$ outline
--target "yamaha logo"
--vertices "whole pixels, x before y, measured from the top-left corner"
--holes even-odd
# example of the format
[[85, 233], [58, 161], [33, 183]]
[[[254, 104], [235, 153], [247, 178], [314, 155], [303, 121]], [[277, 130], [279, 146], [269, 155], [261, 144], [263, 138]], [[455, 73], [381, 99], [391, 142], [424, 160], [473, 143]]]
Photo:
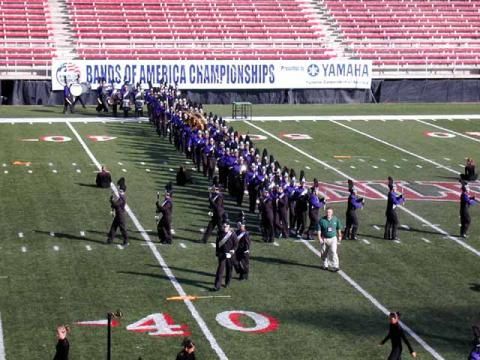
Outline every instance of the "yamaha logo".
[[318, 65], [314, 64], [310, 64], [307, 69], [307, 72], [310, 76], [314, 77], [318, 75], [320, 71], [320, 69]]

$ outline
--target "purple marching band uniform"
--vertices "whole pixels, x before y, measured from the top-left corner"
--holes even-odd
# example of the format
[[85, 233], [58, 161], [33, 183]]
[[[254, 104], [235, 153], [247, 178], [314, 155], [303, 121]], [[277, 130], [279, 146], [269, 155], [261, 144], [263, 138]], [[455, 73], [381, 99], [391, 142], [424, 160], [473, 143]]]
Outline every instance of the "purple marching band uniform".
[[475, 196], [470, 196], [466, 183], [462, 187], [462, 192], [460, 196], [460, 219], [461, 223], [460, 236], [466, 238], [469, 227], [471, 222], [471, 218], [469, 212], [469, 207], [476, 204]]
[[357, 214], [355, 210], [363, 208], [364, 204], [364, 199], [356, 195], [355, 190], [351, 189], [350, 194], [348, 199], [346, 215], [346, 225], [344, 235], [344, 239], [357, 240], [358, 222]]
[[384, 235], [384, 239], [389, 240], [396, 240], [398, 239], [397, 235], [397, 231], [399, 223], [398, 218], [396, 211], [396, 207], [403, 204], [405, 201], [403, 195], [399, 195], [393, 190], [393, 185], [389, 186], [389, 191], [387, 197], [387, 206], [385, 214], [386, 216], [386, 221]]

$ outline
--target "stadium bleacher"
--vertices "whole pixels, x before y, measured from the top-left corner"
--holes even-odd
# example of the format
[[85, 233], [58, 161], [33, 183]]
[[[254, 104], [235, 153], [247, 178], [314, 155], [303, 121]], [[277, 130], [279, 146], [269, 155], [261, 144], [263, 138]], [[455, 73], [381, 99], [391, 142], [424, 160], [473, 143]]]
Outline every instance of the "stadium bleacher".
[[96, 0], [92, 2], [67, 0], [75, 34], [79, 58], [86, 59], [223, 59], [326, 59], [334, 56], [326, 46], [326, 42], [311, 8], [305, 7], [303, 2], [280, 0], [251, 0], [193, 1], [187, 2], [148, 0], [140, 2], [133, 0], [122, 1], [122, 6], [103, 0]]
[[417, 66], [440, 66], [453, 68], [479, 66], [480, 60], [478, 50], [480, 46], [480, 3], [476, 1], [454, 0], [441, 1], [437, 0], [404, 0], [400, 1], [390, 0], [324, 0], [332, 17], [341, 31], [345, 40], [344, 44], [351, 49], [353, 56], [363, 59], [370, 59], [377, 68], [387, 68], [391, 66], [398, 68]]
[[26, 1], [8, 0], [0, 0], [0, 67], [12, 67], [15, 69], [30, 69], [38, 67], [46, 67], [50, 65], [52, 58], [55, 54], [52, 37], [52, 30], [48, 12], [48, 6], [46, 0], [30, 0]]

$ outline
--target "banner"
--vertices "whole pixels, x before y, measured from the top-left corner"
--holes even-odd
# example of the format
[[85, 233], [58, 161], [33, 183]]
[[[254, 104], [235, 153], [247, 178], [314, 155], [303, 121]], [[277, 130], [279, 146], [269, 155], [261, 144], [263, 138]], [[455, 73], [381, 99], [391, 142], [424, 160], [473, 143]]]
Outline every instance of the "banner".
[[65, 84], [76, 80], [91, 83], [92, 88], [96, 88], [102, 79], [119, 87], [123, 83], [135, 84], [139, 83], [144, 84], [151, 82], [153, 86], [159, 86], [160, 83], [177, 84], [180, 89], [191, 90], [203, 89], [207, 90], [220, 89], [230, 90], [251, 89], [306, 89], [310, 88], [353, 89], [369, 89], [371, 85], [372, 73], [372, 61], [340, 59], [335, 59], [326, 61], [306, 60], [254, 60], [250, 61], [222, 60], [179, 61], [121, 60], [70, 60], [66, 61], [58, 60], [52, 60], [52, 90], [62, 90]]

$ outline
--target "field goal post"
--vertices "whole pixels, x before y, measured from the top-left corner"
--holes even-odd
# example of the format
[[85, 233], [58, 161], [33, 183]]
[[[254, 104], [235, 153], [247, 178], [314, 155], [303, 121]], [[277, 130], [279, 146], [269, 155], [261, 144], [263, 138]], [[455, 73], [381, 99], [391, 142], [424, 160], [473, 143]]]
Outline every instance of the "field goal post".
[[250, 102], [232, 102], [232, 119], [238, 119], [238, 118], [247, 120], [251, 120], [252, 118], [252, 103]]

